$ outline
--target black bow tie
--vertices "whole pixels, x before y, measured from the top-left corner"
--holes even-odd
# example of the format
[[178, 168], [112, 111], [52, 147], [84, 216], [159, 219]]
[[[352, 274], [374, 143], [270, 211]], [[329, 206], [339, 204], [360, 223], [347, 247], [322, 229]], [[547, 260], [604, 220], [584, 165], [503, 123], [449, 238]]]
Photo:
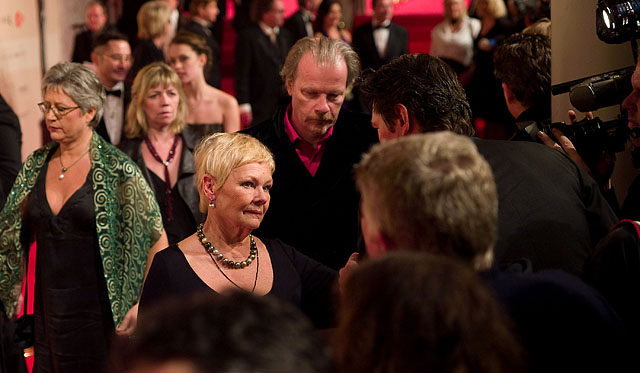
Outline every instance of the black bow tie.
[[119, 97], [121, 97], [122, 93], [122, 90], [118, 89], [114, 89], [116, 90], [106, 90], [106, 94], [109, 95], [113, 95]]
[[390, 27], [390, 22], [389, 24], [385, 25], [387, 26], [379, 24], [374, 27], [373, 28], [374, 31], [380, 29], [389, 29]]

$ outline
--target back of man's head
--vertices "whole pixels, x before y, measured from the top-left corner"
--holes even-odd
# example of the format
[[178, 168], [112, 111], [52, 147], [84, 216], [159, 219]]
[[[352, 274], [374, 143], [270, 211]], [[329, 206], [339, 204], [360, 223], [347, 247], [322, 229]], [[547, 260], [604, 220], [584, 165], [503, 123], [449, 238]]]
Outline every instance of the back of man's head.
[[547, 36], [536, 34], [526, 34], [518, 33], [509, 37], [498, 47], [494, 56], [494, 65], [496, 77], [506, 84], [514, 94], [517, 100], [526, 108], [534, 107], [550, 107], [551, 101], [551, 50], [550, 40]]
[[372, 110], [380, 114], [389, 128], [393, 132], [392, 121], [399, 116], [396, 105], [401, 104], [407, 108], [411, 120], [415, 121], [421, 132], [427, 132], [447, 130], [460, 134], [470, 136], [475, 133], [471, 120], [471, 109], [464, 90], [455, 74], [448, 65], [438, 58], [425, 54], [402, 55], [375, 71], [369, 71], [363, 74], [360, 91], [363, 96], [372, 106]]
[[387, 250], [402, 249], [432, 252], [462, 260], [478, 270], [489, 268], [492, 260], [492, 249], [497, 233], [497, 192], [491, 168], [470, 139], [447, 131], [414, 135], [375, 145], [356, 167], [356, 181], [362, 196], [363, 219], [387, 241]]

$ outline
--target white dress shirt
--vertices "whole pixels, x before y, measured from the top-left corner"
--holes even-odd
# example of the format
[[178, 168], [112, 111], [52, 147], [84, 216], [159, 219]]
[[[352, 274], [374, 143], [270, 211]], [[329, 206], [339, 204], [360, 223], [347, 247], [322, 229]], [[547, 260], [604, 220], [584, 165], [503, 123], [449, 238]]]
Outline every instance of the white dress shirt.
[[119, 82], [111, 88], [104, 87], [108, 90], [120, 90], [121, 94], [120, 97], [113, 95], [107, 95], [104, 107], [103, 116], [107, 132], [113, 145], [117, 145], [120, 144], [123, 125], [124, 95], [124, 82]]

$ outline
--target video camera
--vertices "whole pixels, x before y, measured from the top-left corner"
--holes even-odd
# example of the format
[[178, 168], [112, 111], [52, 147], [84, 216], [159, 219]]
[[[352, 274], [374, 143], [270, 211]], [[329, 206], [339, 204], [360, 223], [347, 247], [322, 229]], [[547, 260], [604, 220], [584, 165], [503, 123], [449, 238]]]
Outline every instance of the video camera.
[[[626, 112], [623, 111], [615, 120], [603, 121], [599, 118], [590, 119], [586, 118], [570, 125], [561, 122], [543, 123], [541, 130], [556, 141], [552, 134], [552, 129], [556, 128], [562, 131], [572, 142], [580, 155], [592, 170], [604, 151], [611, 155], [624, 150], [625, 144], [629, 137]], [[572, 105], [581, 112], [587, 112], [614, 105], [619, 105], [632, 91], [631, 82], [634, 66], [624, 68], [552, 86], [552, 95], [570, 92], [570, 100]]]

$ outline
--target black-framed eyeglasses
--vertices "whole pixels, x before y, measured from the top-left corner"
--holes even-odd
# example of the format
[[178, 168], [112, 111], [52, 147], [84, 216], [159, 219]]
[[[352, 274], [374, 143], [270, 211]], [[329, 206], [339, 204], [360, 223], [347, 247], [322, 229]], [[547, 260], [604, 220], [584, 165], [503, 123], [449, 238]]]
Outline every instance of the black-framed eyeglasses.
[[40, 111], [46, 115], [48, 112], [52, 110], [55, 117], [59, 120], [63, 117], [68, 114], [72, 111], [81, 107], [77, 106], [73, 107], [66, 107], [58, 105], [52, 105], [46, 102], [42, 102], [37, 104]]

